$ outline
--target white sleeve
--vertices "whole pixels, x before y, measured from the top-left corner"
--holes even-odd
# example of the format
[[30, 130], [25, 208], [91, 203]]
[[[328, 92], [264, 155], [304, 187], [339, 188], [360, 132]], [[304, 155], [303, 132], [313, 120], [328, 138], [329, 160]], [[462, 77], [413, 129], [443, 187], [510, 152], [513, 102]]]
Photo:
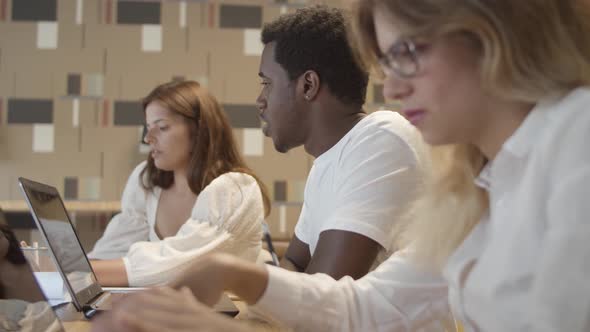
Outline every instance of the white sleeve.
[[233, 172], [222, 175], [214, 180], [199, 194], [191, 215], [190, 219], [186, 221], [175, 235], [156, 242], [139, 242], [132, 245], [124, 260], [130, 286], [142, 286], [163, 284], [175, 277], [189, 261], [195, 257], [214, 250], [221, 251], [235, 255], [255, 262], [261, 248], [262, 226], [264, 211], [260, 188], [254, 178], [246, 174]]
[[338, 177], [334, 180], [337, 196], [331, 213], [320, 231], [334, 229], [349, 231], [363, 235], [374, 240], [387, 250], [391, 248], [391, 232], [395, 223], [406, 214], [411, 204], [417, 197], [423, 182], [423, 172], [414, 149], [405, 140], [389, 131], [377, 130], [368, 133], [360, 139], [354, 141], [354, 145], [347, 147], [347, 151], [339, 166]]
[[147, 221], [146, 204], [146, 198], [147, 192], [141, 185], [139, 176], [145, 166], [146, 162], [142, 162], [133, 171], [129, 177], [122, 196], [121, 205], [121, 212], [114, 216], [108, 224], [102, 236], [96, 243], [93, 249], [87, 256], [91, 259], [114, 259], [123, 257], [128, 251], [131, 245], [136, 242], [148, 240], [149, 232], [149, 226]]
[[356, 281], [347, 276], [337, 281], [324, 274], [307, 275], [269, 266], [269, 282], [262, 297], [252, 310], [299, 331], [444, 331], [443, 325], [447, 326], [452, 320], [447, 299], [447, 283], [440, 277], [418, 270], [398, 251], [371, 273]]
[[566, 139], [560, 142], [573, 142], [567, 146], [560, 145], [554, 148], [560, 153], [552, 157], [557, 167], [553, 171], [557, 183], [551, 190], [546, 210], [548, 223], [542, 246], [538, 253], [538, 267], [534, 275], [529, 303], [524, 307], [529, 309], [529, 313], [527, 331], [590, 331], [590, 209], [590, 155], [587, 144], [590, 140], [590, 117], [586, 116], [585, 124], [581, 118], [577, 123], [569, 124], [567, 129], [559, 134]]

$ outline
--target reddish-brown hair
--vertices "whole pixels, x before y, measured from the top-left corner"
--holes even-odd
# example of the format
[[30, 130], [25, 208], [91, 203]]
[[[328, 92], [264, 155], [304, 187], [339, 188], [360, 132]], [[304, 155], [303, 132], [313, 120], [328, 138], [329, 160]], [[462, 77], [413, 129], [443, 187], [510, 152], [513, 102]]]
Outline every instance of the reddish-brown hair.
[[[270, 200], [265, 186], [247, 165], [238, 151], [231, 127], [225, 113], [215, 97], [198, 83], [194, 81], [174, 81], [157, 86], [142, 101], [144, 112], [149, 103], [157, 102], [172, 112], [182, 115], [190, 129], [191, 153], [189, 161], [187, 178], [192, 192], [198, 195], [214, 179], [227, 172], [239, 172], [247, 174], [255, 178], [261, 190], [266, 216], [270, 213]], [[165, 189], [170, 187], [174, 182], [173, 172], [161, 170], [156, 168], [153, 157], [149, 154], [146, 166], [140, 175], [141, 184], [150, 191], [155, 185]]]

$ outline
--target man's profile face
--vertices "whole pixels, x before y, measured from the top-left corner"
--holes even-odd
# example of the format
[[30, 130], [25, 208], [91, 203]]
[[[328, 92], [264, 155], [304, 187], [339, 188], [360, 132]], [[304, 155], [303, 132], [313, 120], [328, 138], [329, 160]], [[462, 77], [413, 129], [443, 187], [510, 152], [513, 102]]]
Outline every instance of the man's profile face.
[[295, 93], [296, 80], [292, 81], [289, 79], [287, 71], [275, 60], [275, 42], [271, 42], [266, 45], [263, 51], [260, 65], [259, 74], [261, 81], [261, 92], [256, 102], [260, 113], [259, 115], [263, 123], [262, 128], [264, 134], [272, 139], [276, 150], [280, 152], [285, 152], [304, 143], [303, 117], [298, 109]]

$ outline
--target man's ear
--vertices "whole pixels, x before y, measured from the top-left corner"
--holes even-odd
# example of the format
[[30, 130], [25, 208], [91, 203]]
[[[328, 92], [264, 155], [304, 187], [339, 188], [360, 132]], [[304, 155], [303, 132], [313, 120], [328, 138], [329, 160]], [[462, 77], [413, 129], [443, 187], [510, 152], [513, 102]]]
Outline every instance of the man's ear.
[[312, 70], [308, 70], [301, 75], [298, 83], [299, 87], [298, 91], [306, 101], [310, 101], [314, 100], [317, 96], [319, 91], [320, 85], [320, 80], [319, 76], [316, 72]]

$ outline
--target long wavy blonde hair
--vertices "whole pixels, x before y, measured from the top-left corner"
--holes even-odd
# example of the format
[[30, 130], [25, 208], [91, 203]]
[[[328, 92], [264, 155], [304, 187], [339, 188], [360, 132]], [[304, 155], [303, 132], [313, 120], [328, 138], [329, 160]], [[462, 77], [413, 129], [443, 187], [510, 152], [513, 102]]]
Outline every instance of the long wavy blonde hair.
[[[351, 39], [365, 65], [373, 66], [381, 53], [376, 40], [373, 16], [375, 8], [386, 11], [404, 35], [431, 38], [452, 34], [462, 34], [475, 41], [479, 50], [482, 85], [489, 93], [508, 100], [535, 103], [548, 96], [564, 94], [576, 87], [590, 84], [590, 5], [580, 0], [353, 0], [352, 5], [353, 17]], [[433, 148], [434, 173], [427, 186], [425, 195], [416, 203], [409, 222], [400, 226], [398, 245], [402, 247], [411, 245], [418, 261], [431, 268], [441, 269], [451, 254], [461, 243], [488, 210], [488, 200], [485, 191], [475, 185], [474, 180], [486, 162], [482, 152], [473, 145], [459, 144]]]

